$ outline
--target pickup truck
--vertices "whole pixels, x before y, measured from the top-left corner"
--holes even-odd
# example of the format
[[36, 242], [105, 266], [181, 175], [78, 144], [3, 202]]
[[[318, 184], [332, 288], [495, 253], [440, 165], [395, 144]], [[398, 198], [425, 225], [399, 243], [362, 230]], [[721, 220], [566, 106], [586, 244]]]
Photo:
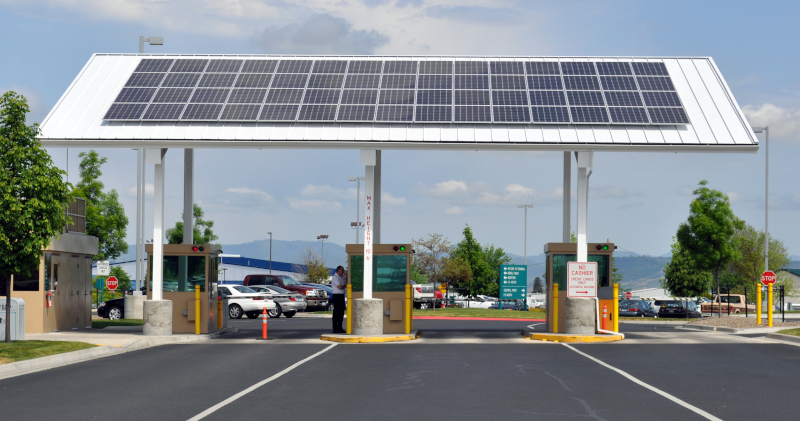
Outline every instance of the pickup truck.
[[417, 284], [412, 282], [413, 302], [414, 308], [421, 309], [426, 309], [431, 308], [437, 304], [441, 304], [444, 295], [437, 289], [435, 289], [433, 284]]
[[745, 308], [746, 306], [748, 312], [755, 312], [755, 304], [749, 304], [745, 305], [746, 299], [744, 295], [738, 294], [729, 294], [731, 295], [723, 294], [725, 295], [715, 296], [710, 303], [703, 303], [701, 306], [701, 313], [716, 313], [720, 307], [720, 298], [721, 300], [721, 312], [727, 314], [734, 314], [745, 313]]
[[304, 285], [296, 280], [293, 277], [286, 275], [254, 274], [246, 276], [243, 282], [243, 286], [256, 286], [271, 285], [302, 294], [305, 298], [308, 307], [316, 307], [327, 308], [329, 296], [325, 289], [308, 285]]

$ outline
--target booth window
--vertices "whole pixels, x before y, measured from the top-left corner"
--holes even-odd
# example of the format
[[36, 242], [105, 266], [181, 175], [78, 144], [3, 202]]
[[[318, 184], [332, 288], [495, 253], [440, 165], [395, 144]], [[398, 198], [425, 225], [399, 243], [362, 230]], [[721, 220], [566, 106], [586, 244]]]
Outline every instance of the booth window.
[[[552, 263], [553, 271], [553, 282], [558, 282], [560, 291], [566, 291], [567, 277], [567, 262], [578, 260], [576, 255], [554, 254]], [[609, 273], [609, 255], [589, 255], [588, 257], [588, 262], [594, 262], [598, 264], [598, 287], [606, 287], [610, 286]]]
[[51, 291], [51, 269], [52, 255], [49, 253], [45, 253], [44, 272], [44, 287], [45, 291]]
[[39, 264], [37, 264], [30, 268], [29, 273], [25, 274], [15, 274], [13, 282], [13, 289], [15, 292], [20, 291], [39, 291]]
[[206, 275], [206, 256], [164, 256], [163, 261], [163, 292], [194, 292], [195, 285], [200, 286], [200, 291], [205, 291]]
[[[375, 256], [373, 264], [373, 292], [400, 292], [404, 291], [407, 278], [407, 261], [408, 255], [379, 255]], [[364, 255], [351, 255], [350, 262], [350, 277], [354, 292], [363, 292], [363, 279]]]

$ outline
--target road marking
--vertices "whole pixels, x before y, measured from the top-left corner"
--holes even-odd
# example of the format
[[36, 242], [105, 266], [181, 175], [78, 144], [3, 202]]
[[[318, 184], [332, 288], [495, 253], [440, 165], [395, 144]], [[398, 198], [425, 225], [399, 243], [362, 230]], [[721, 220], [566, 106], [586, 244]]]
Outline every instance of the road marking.
[[335, 343], [322, 350], [292, 365], [280, 372], [242, 391], [215, 405], [195, 416], [189, 419], [189, 421], [197, 421], [202, 419], [240, 398], [255, 390], [260, 387], [273, 381], [303, 364], [328, 351], [338, 344]]
[[662, 396], [704, 417], [709, 420], [718, 421], [722, 421], [722, 420], [670, 394], [648, 384], [623, 371], [585, 353], [567, 344], [562, 344], [562, 345], [591, 360], [619, 374], [633, 382]]
[[543, 324], [543, 322], [539, 322], [541, 323], [534, 323], [530, 325], [527, 326], [527, 328], [533, 329], [534, 326], [541, 324]]

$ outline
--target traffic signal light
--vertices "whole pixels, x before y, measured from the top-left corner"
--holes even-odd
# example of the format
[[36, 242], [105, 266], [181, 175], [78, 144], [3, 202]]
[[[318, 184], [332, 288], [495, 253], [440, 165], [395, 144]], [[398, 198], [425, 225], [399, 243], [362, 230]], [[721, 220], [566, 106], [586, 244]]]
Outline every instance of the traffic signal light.
[[596, 244], [596, 248], [599, 252], [599, 250], [607, 251], [609, 248], [607, 244], [603, 245], [598, 244], [597, 246]]
[[196, 252], [199, 251], [204, 251], [204, 247], [202, 246], [193, 246], [192, 249], [192, 251]]
[[401, 246], [395, 245], [393, 248], [394, 251], [404, 251], [406, 250], [405, 246]]

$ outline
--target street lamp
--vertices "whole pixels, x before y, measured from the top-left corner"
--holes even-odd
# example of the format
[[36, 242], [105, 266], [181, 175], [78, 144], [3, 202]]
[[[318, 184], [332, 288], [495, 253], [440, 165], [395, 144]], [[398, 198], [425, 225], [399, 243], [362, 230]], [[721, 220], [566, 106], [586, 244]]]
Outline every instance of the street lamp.
[[769, 129], [768, 125], [763, 127], [752, 127], [753, 133], [765, 133], [765, 186], [765, 252], [764, 250], [765, 271], [769, 271], [768, 262], [769, 241], [768, 220], [768, 216], [769, 180]]
[[147, 38], [140, 36], [139, 39], [139, 52], [140, 54], [144, 53], [144, 43], [146, 42], [150, 45], [163, 45], [163, 37], [156, 37], [152, 36]]
[[531, 204], [524, 204], [522, 205], [517, 205], [517, 208], [523, 208], [524, 210], [524, 222], [525, 220], [524, 227], [524, 234], [525, 238], [524, 242], [525, 246], [524, 247], [524, 263], [527, 268], [527, 209], [530, 208], [534, 208], [535, 206]]
[[357, 181], [357, 215], [356, 222], [351, 224], [352, 227], [355, 227], [356, 231], [356, 244], [359, 244], [359, 232], [362, 225], [360, 222], [360, 182], [365, 180], [365, 177], [348, 177], [348, 181]]
[[270, 237], [269, 256], [269, 262], [270, 260], [269, 267], [270, 275], [272, 272], [272, 232], [268, 232], [268, 233]]
[[322, 246], [321, 258], [323, 266], [324, 266], [324, 241], [328, 239], [329, 235], [319, 235], [318, 234], [317, 239], [321, 241]]

